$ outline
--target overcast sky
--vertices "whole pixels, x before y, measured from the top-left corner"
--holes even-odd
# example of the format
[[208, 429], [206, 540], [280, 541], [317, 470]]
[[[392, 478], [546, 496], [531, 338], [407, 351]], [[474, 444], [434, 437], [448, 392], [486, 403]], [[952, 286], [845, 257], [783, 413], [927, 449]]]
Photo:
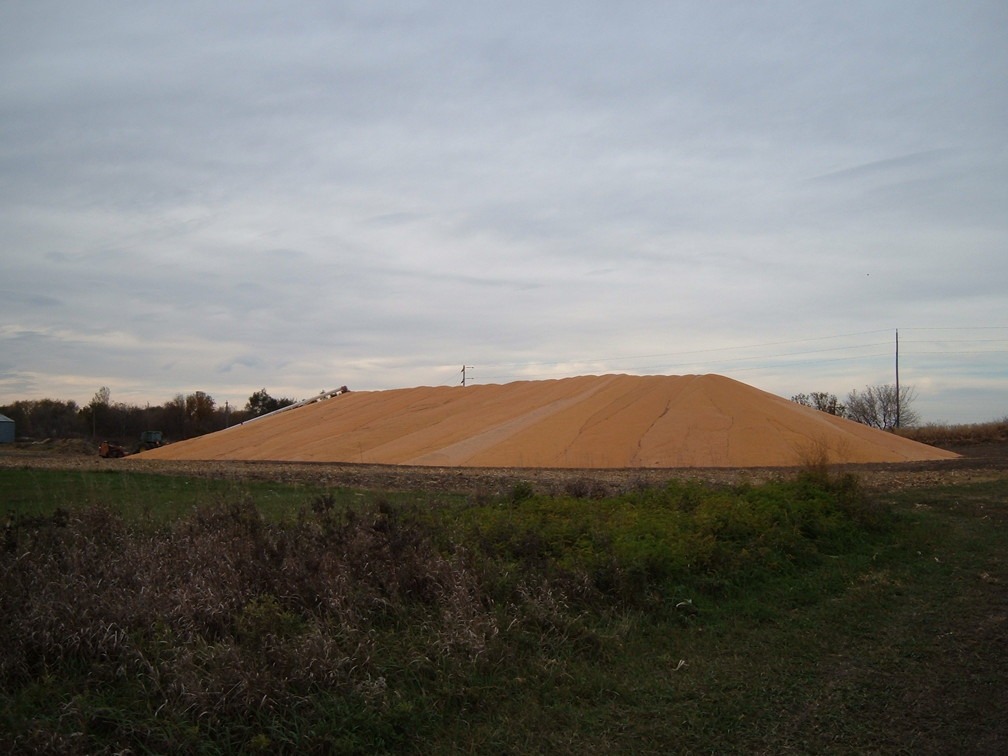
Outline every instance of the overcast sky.
[[483, 384], [597, 373], [721, 373], [780, 395], [821, 390], [837, 393], [894, 380], [895, 330], [900, 329], [900, 382], [914, 385], [925, 422], [976, 422], [1008, 416], [1008, 6], [1004, 1], [734, 2], [455, 1], [403, 2], [141, 2], [0, 2], [0, 402], [47, 397], [87, 402], [104, 385], [118, 402], [156, 404], [199, 389], [238, 407], [257, 389], [300, 399], [344, 384], [359, 390], [459, 383], [463, 363], [469, 380]]

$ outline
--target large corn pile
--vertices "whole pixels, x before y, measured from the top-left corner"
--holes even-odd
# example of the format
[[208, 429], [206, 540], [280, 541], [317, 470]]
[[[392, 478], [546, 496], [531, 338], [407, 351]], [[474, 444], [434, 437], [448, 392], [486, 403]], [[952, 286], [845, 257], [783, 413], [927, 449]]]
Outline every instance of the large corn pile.
[[491, 385], [436, 387], [345, 393], [222, 431], [143, 453], [145, 458], [204, 460], [272, 460], [452, 466], [611, 468], [642, 467], [768, 467], [847, 462], [856, 463], [915, 461], [954, 458], [954, 454], [805, 407], [739, 382], [718, 375], [660, 376], [605, 375]]

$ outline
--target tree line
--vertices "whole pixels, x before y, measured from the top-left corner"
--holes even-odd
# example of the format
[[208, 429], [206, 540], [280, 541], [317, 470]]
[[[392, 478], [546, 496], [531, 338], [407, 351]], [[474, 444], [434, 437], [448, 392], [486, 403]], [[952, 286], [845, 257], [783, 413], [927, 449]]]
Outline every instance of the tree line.
[[0, 407], [0, 413], [14, 420], [17, 437], [27, 439], [64, 438], [103, 439], [123, 444], [136, 441], [144, 430], [160, 430], [168, 440], [177, 441], [219, 430], [294, 404], [296, 400], [288, 397], [277, 398], [270, 396], [265, 388], [253, 393], [242, 408], [231, 407], [226, 401], [222, 407], [206, 392], [196, 391], [187, 395], [179, 394], [159, 406], [139, 406], [113, 401], [110, 388], [102, 386], [87, 405], [79, 406], [76, 402], [53, 399], [21, 400]]
[[[288, 397], [274, 398], [263, 388], [253, 393], [242, 408], [220, 406], [207, 392], [197, 391], [187, 395], [179, 394], [161, 405], [141, 407], [113, 401], [109, 387], [100, 387], [90, 402], [82, 407], [75, 402], [50, 399], [22, 400], [0, 407], [0, 413], [14, 420], [18, 437], [32, 439], [59, 438], [79, 438], [100, 439], [123, 443], [135, 441], [144, 430], [160, 430], [169, 441], [183, 440], [222, 429], [294, 404], [297, 400]], [[920, 417], [910, 406], [916, 397], [912, 387], [904, 386], [897, 391], [895, 386], [887, 384], [850, 392], [844, 401], [829, 392], [800, 393], [790, 398], [796, 403], [884, 430], [919, 425]]]
[[920, 424], [920, 415], [910, 407], [917, 396], [912, 386], [897, 387], [891, 383], [886, 385], [867, 386], [863, 391], [851, 390], [843, 403], [835, 394], [824, 392], [801, 393], [791, 397], [791, 401], [834, 415], [846, 418], [873, 427], [885, 430], [901, 427], [912, 427]]

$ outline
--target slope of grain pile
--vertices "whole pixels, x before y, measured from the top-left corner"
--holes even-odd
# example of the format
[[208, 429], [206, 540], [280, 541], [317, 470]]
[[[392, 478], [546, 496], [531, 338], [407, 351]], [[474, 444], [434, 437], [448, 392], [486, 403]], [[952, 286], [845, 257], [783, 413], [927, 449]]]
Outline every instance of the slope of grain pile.
[[348, 393], [145, 453], [144, 457], [168, 459], [311, 461], [450, 466], [611, 468], [618, 467], [742, 467], [801, 465], [827, 452], [830, 462], [893, 462], [952, 458], [956, 455], [808, 408], [719, 375], [657, 376], [606, 375], [461, 387], [432, 387]]

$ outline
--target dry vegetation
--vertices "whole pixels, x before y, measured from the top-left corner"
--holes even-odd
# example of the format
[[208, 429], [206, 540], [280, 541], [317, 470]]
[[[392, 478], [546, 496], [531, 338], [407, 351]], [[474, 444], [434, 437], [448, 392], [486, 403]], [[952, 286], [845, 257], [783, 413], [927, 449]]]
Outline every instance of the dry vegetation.
[[[498, 629], [463, 555], [437, 552], [426, 529], [408, 514], [379, 508], [365, 513], [334, 513], [324, 498], [298, 520], [283, 527], [266, 523], [251, 504], [203, 508], [178, 526], [148, 531], [97, 508], [7, 526], [0, 610], [6, 619], [0, 653], [0, 679], [8, 690], [57, 674], [82, 681], [81, 693], [66, 700], [59, 716], [79, 720], [72, 728], [38, 722], [34, 731], [22, 732], [14, 744], [25, 751], [86, 752], [102, 743], [104, 737], [155, 753], [194, 749], [200, 741], [216, 742], [240, 751], [256, 736], [255, 722], [299, 716], [316, 695], [342, 707], [391, 705], [382, 673], [382, 636], [402, 625], [426, 658], [451, 653], [474, 659]], [[126, 692], [132, 703], [115, 702]]]
[[[18, 470], [29, 500], [40, 486], [88, 488], [88, 481], [198, 472], [222, 485], [258, 478], [303, 491], [307, 480], [326, 489], [276, 520], [266, 517], [254, 499], [208, 500], [171, 522], [149, 516], [150, 501], [114, 512], [107, 506], [57, 506], [46, 513], [7, 516], [0, 565], [0, 749], [24, 753], [176, 752], [180, 753], [593, 752], [667, 753], [671, 750], [786, 752], [863, 751], [1000, 752], [1008, 740], [999, 715], [1006, 702], [1004, 584], [1005, 458], [1003, 454], [943, 462], [838, 469], [823, 448], [810, 448], [805, 471], [718, 471], [685, 471], [565, 471], [418, 469], [361, 465], [157, 464], [33, 450], [10, 450], [0, 462]], [[397, 498], [382, 492], [361, 500], [343, 487], [466, 492], [459, 496]]]
[[392, 505], [381, 499], [372, 505], [351, 508], [324, 495], [284, 522], [268, 522], [251, 502], [205, 505], [178, 522], [163, 524], [115, 515], [107, 508], [57, 509], [50, 515], [8, 519], [0, 562], [0, 681], [6, 694], [8, 745], [16, 750], [82, 753], [111, 748], [163, 752], [197, 752], [207, 743], [226, 753], [262, 749], [359, 752], [420, 747], [416, 736], [458, 738], [451, 711], [460, 695], [491, 712], [513, 678], [533, 679], [554, 664], [579, 666], [609, 660], [633, 625], [611, 634], [611, 617], [634, 613], [643, 622], [678, 628], [693, 618], [695, 598], [724, 595], [803, 565], [812, 567], [886, 525], [886, 511], [864, 506], [855, 487], [810, 481], [718, 492], [696, 484], [677, 484], [588, 501], [595, 491], [578, 487], [559, 497], [536, 495], [528, 483], [519, 482], [503, 497], [480, 496], [441, 506]]
[[915, 441], [945, 448], [966, 445], [1008, 443], [1008, 417], [1001, 420], [987, 423], [950, 425], [946, 424], [931, 424], [913, 428], [896, 429], [897, 434]]

